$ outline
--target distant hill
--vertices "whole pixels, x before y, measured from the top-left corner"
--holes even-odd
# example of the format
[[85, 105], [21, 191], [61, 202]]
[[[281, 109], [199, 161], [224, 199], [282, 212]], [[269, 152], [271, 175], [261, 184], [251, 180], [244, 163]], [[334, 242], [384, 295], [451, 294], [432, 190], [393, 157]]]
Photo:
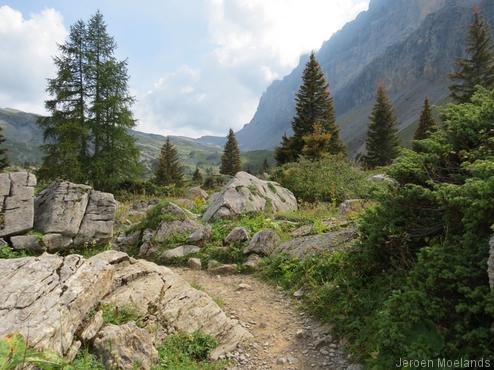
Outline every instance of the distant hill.
[[[371, 0], [368, 10], [360, 14], [354, 21], [350, 22], [323, 44], [316, 56], [328, 78], [331, 91], [334, 97], [338, 123], [344, 140], [348, 146], [350, 154], [354, 155], [363, 150], [368, 124], [368, 117], [373, 106], [376, 87], [379, 82], [384, 83], [393, 101], [400, 124], [401, 136], [410, 141], [412, 126], [417, 121], [424, 97], [428, 96], [433, 104], [443, 103], [448, 94], [448, 73], [452, 71], [454, 60], [464, 54], [464, 42], [474, 3], [479, 3], [483, 13], [494, 29], [494, 0]], [[281, 80], [275, 80], [262, 96], [255, 114], [250, 122], [236, 133], [242, 150], [271, 149], [278, 145], [281, 137], [285, 132], [291, 134], [291, 123], [294, 113], [294, 96], [300, 85], [302, 72], [308, 56], [302, 56], [298, 66], [288, 75]], [[210, 136], [208, 142], [215, 142]]]
[[[42, 132], [36, 122], [39, 116], [34, 114], [24, 112], [8, 108], [0, 109], [0, 124], [4, 129], [9, 158], [14, 164], [23, 165], [28, 164], [36, 166], [40, 164], [43, 155], [40, 147], [43, 143]], [[220, 164], [223, 142], [218, 137], [217, 144], [213, 142], [209, 143], [187, 137], [175, 136], [170, 136], [171, 140], [176, 146], [187, 173], [192, 173], [197, 166], [205, 170], [209, 168], [217, 171]], [[139, 131], [131, 131], [132, 136], [136, 139], [137, 145], [141, 153], [141, 160], [146, 168], [147, 175], [150, 175], [154, 164], [159, 155], [161, 147], [167, 138], [161, 135], [144, 133]], [[245, 168], [249, 168], [257, 172], [265, 158], [272, 165], [274, 161], [272, 151], [262, 150], [242, 153], [242, 162]]]

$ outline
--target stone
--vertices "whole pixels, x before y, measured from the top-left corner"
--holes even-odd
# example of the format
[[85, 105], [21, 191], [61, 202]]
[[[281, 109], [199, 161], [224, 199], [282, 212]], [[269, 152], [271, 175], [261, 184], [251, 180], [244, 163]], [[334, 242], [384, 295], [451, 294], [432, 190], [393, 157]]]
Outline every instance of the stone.
[[259, 269], [259, 265], [261, 258], [259, 255], [255, 254], [252, 254], [248, 256], [247, 260], [244, 264], [244, 267], [252, 271], [256, 271]]
[[168, 221], [164, 221], [159, 225], [155, 235], [155, 240], [159, 243], [164, 242], [176, 235], [181, 234], [189, 234], [193, 233], [198, 230], [202, 230], [203, 226], [194, 221], [189, 219], [184, 220]]
[[103, 316], [103, 312], [101, 311], [97, 311], [94, 316], [83, 330], [79, 336], [82, 341], [87, 342], [91, 341], [97, 334], [104, 324]]
[[188, 255], [199, 252], [200, 248], [196, 246], [190, 245], [183, 245], [185, 246], [180, 246], [175, 248], [164, 251], [159, 258], [160, 261], [165, 263], [170, 262], [178, 258], [186, 257]]
[[220, 264], [219, 266], [211, 267], [211, 269], [208, 265], [208, 271], [213, 274], [220, 274], [218, 275], [227, 274], [233, 274], [237, 272], [237, 265], [235, 264]]
[[[94, 321], [98, 313], [89, 321], [88, 317], [101, 304], [110, 304], [116, 307], [132, 305], [141, 315], [143, 323], [150, 322], [149, 330], [153, 330], [152, 336], [146, 332], [129, 328], [112, 329], [111, 334], [118, 338], [127, 338], [124, 342], [132, 342], [139, 331], [149, 338], [163, 339], [168, 333], [179, 332], [191, 333], [200, 330], [217, 338], [219, 344], [211, 354], [213, 360], [232, 351], [241, 343], [251, 338], [250, 334], [235, 321], [228, 318], [218, 305], [205, 293], [191, 287], [186, 281], [169, 269], [144, 260], [135, 260], [124, 253], [111, 250], [86, 259], [78, 255], [59, 256], [45, 253], [38, 257], [28, 257], [12, 259], [0, 259], [0, 339], [17, 332], [24, 336], [30, 346], [62, 356], [72, 355], [79, 342], [86, 342], [96, 329], [89, 329], [92, 325], [99, 326]], [[97, 335], [102, 346], [108, 334], [104, 326]], [[120, 349], [120, 342], [117, 353], [125, 353], [126, 349]], [[122, 343], [131, 346], [138, 345], [133, 343]]]
[[222, 265], [221, 264], [221, 263], [213, 259], [210, 259], [208, 262], [207, 269], [210, 270], [215, 268]]
[[313, 233], [313, 226], [311, 225], [303, 225], [290, 233], [290, 237], [291, 236], [295, 238], [306, 236], [307, 236]]
[[346, 217], [351, 216], [351, 215], [362, 211], [366, 205], [366, 201], [363, 199], [349, 199], [351, 200], [346, 200], [342, 202], [339, 206], [338, 211], [341, 216]]
[[139, 257], [144, 258], [152, 258], [156, 257], [159, 252], [159, 248], [155, 245], [150, 242], [145, 242], [140, 246], [139, 251]]
[[44, 247], [47, 251], [52, 252], [68, 249], [73, 246], [73, 240], [71, 237], [65, 236], [61, 234], [55, 233], [43, 235], [42, 239], [42, 243]]
[[368, 176], [366, 180], [370, 182], [377, 183], [387, 183], [391, 185], [396, 185], [398, 184], [396, 180], [385, 174], [375, 174], [377, 175]]
[[268, 209], [276, 213], [297, 209], [297, 202], [295, 196], [288, 189], [281, 187], [278, 183], [259, 179], [256, 177], [245, 172], [238, 172], [228, 183], [223, 189], [218, 196], [214, 197], [203, 216], [203, 221], [208, 222], [224, 218], [234, 218], [246, 213], [255, 212], [259, 212]]
[[201, 270], [202, 268], [202, 263], [200, 259], [198, 258], [189, 258], [187, 264], [190, 269], [195, 270]]
[[302, 298], [304, 294], [304, 290], [305, 289], [301, 288], [299, 289], [293, 293], [293, 296], [296, 298]]
[[193, 187], [189, 189], [188, 189], [186, 193], [186, 197], [189, 199], [194, 200], [198, 199], [203, 200], [207, 200], [208, 198], [209, 197], [207, 192], [201, 188], [199, 187]]
[[138, 369], [148, 370], [158, 360], [158, 352], [154, 347], [151, 337], [147, 331], [136, 326], [135, 322], [129, 322], [119, 326], [110, 324], [103, 327], [94, 341], [95, 352], [102, 358], [106, 368], [113, 369], [135, 369], [136, 364]]
[[205, 242], [210, 240], [212, 235], [212, 227], [209, 225], [200, 228], [195, 231], [188, 237], [187, 242], [191, 244], [197, 244], [201, 245]]
[[304, 259], [305, 257], [315, 255], [327, 251], [331, 251], [341, 246], [343, 246], [349, 243], [357, 237], [357, 229], [353, 226], [348, 227], [339, 231], [298, 238], [291, 240], [280, 245], [275, 249], [274, 253], [278, 254], [281, 253], [286, 253], [292, 257]]
[[36, 176], [27, 172], [16, 172], [12, 173], [4, 173], [0, 174], [0, 237], [3, 237], [22, 234], [32, 230], [34, 223], [34, 188], [36, 184]]
[[492, 236], [489, 241], [489, 249], [488, 268], [488, 273], [489, 283], [491, 290], [494, 289], [494, 236]]
[[265, 229], [256, 233], [251, 240], [248, 245], [244, 250], [244, 254], [248, 254], [253, 253], [260, 255], [267, 256], [271, 255], [273, 251], [280, 241], [280, 238], [276, 232], [271, 229]]
[[249, 285], [245, 283], [240, 283], [237, 288], [236, 290], [238, 291], [243, 290], [252, 290], [252, 287]]
[[22, 250], [35, 251], [40, 252], [38, 251], [43, 251], [43, 247], [40, 236], [35, 235], [22, 235], [18, 236], [11, 236], [10, 240], [13, 250]]
[[224, 243], [228, 245], [237, 244], [243, 243], [249, 239], [249, 235], [246, 229], [242, 227], [234, 227], [231, 232], [227, 235], [224, 241]]

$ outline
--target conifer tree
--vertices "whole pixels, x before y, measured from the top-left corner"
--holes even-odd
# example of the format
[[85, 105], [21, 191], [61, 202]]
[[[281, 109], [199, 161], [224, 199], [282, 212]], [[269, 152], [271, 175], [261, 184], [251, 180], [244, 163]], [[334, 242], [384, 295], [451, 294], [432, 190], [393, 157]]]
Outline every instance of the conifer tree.
[[285, 141], [285, 145], [288, 144], [292, 152], [291, 157], [296, 158], [303, 153], [304, 142], [303, 137], [312, 133], [315, 123], [319, 122], [323, 130], [329, 133], [331, 138], [329, 144], [326, 149], [331, 154], [340, 154], [345, 153], [345, 147], [339, 137], [339, 130], [336, 124], [333, 99], [329, 91], [328, 83], [322, 70], [316, 59], [314, 52], [312, 52], [304, 70], [302, 78], [302, 84], [296, 95], [296, 114], [292, 123], [294, 134], [289, 143]]
[[162, 146], [154, 180], [157, 184], [167, 186], [173, 184], [177, 186], [181, 186], [183, 181], [183, 170], [180, 164], [178, 153], [174, 145], [170, 141], [169, 136], [166, 141]]
[[370, 123], [366, 145], [366, 154], [363, 158], [363, 162], [368, 168], [372, 168], [389, 165], [399, 153], [399, 143], [396, 126], [396, 121], [391, 103], [387, 96], [383, 85], [379, 85], [377, 91], [377, 96], [376, 103], [370, 117]]
[[261, 173], [268, 173], [270, 168], [267, 158], [265, 158], [262, 164], [261, 171]]
[[466, 49], [467, 57], [456, 60], [456, 71], [449, 76], [453, 83], [450, 87], [450, 95], [456, 101], [462, 103], [469, 102], [475, 91], [475, 86], [478, 85], [490, 89], [494, 88], [494, 49], [491, 37], [491, 32], [487, 23], [480, 13], [479, 7], [475, 6], [473, 10], [473, 19], [470, 25], [466, 43]]
[[292, 149], [292, 138], [289, 138], [285, 133], [282, 137], [281, 141], [280, 146], [276, 147], [274, 155], [276, 161], [278, 165], [282, 165], [286, 163], [295, 162], [296, 158]]
[[198, 166], [197, 165], [196, 169], [193, 174], [192, 181], [197, 184], [202, 184], [203, 180], [203, 177], [200, 170]]
[[323, 129], [322, 123], [317, 122], [314, 125], [313, 131], [303, 137], [304, 143], [303, 152], [302, 150], [303, 155], [309, 159], [314, 160], [321, 159], [329, 154], [328, 147], [331, 141], [331, 134]]
[[9, 161], [7, 155], [7, 151], [3, 146], [3, 145], [6, 140], [4, 136], [3, 135], [3, 129], [1, 125], [0, 128], [0, 171], [4, 170], [5, 168], [9, 166]]
[[414, 140], [422, 140], [428, 138], [431, 134], [437, 130], [437, 125], [433, 117], [428, 98], [426, 97], [424, 101], [424, 106], [420, 118], [419, 125], [416, 131], [414, 136]]
[[227, 141], [225, 145], [223, 154], [221, 159], [221, 163], [220, 172], [222, 174], [233, 176], [238, 172], [241, 171], [241, 166], [240, 153], [237, 141], [234, 133], [231, 128], [227, 137]]

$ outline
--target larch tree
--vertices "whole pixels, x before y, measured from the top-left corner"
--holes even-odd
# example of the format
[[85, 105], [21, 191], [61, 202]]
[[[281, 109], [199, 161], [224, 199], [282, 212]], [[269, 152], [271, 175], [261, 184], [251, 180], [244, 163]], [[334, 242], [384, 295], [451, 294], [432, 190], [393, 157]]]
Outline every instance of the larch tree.
[[450, 96], [457, 102], [463, 103], [469, 102], [475, 91], [475, 86], [479, 85], [488, 89], [494, 88], [494, 49], [490, 29], [487, 23], [480, 13], [480, 8], [476, 5], [473, 9], [473, 19], [470, 25], [466, 41], [467, 58], [459, 58], [456, 62], [456, 71], [449, 76], [453, 83], [450, 87]]
[[171, 142], [168, 137], [161, 149], [160, 155], [154, 178], [155, 183], [166, 186], [173, 184], [177, 186], [181, 186], [183, 181], [183, 169], [180, 163], [178, 153], [175, 147]]
[[330, 144], [332, 138], [330, 133], [324, 130], [322, 124], [318, 122], [316, 122], [313, 127], [313, 131], [303, 137], [304, 143], [302, 154], [307, 158], [313, 160], [317, 160], [328, 156], [329, 152], [328, 147]]
[[421, 140], [428, 138], [431, 134], [437, 130], [437, 124], [434, 119], [432, 115], [431, 107], [430, 106], [429, 100], [426, 96], [424, 103], [423, 109], [420, 117], [419, 124], [414, 136], [414, 141]]
[[368, 168], [372, 168], [389, 165], [399, 155], [399, 142], [397, 134], [396, 120], [391, 103], [386, 94], [384, 86], [380, 84], [377, 90], [377, 96], [376, 103], [371, 113], [369, 129], [366, 144], [366, 153], [363, 157], [363, 162]]
[[7, 151], [4, 146], [3, 146], [6, 140], [3, 134], [3, 128], [4, 127], [0, 126], [0, 172], [9, 166], [9, 162], [7, 154]]
[[234, 133], [231, 128], [227, 137], [227, 141], [225, 145], [223, 154], [221, 158], [221, 162], [220, 173], [223, 174], [233, 176], [238, 172], [241, 171], [241, 165], [240, 152], [236, 138]]

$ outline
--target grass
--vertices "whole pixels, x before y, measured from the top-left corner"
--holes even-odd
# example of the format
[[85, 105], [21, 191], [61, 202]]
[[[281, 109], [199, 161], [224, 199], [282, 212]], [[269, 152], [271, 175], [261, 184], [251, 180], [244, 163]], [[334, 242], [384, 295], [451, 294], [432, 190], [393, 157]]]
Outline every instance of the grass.
[[121, 325], [134, 320], [139, 327], [139, 322], [141, 318], [140, 314], [136, 308], [130, 305], [117, 306], [110, 304], [100, 305], [103, 312], [103, 320], [105, 324]]

